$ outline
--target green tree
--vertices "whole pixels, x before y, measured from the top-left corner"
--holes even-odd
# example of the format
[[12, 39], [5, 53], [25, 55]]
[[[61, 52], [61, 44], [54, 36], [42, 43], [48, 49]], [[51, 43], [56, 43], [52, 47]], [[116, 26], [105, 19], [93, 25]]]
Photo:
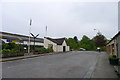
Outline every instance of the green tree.
[[93, 41], [94, 40], [92, 40], [88, 37], [85, 35], [84, 35], [79, 43], [79, 44], [81, 48], [85, 48], [87, 50], [94, 50], [95, 48]]
[[67, 39], [66, 40], [67, 43], [70, 47], [70, 49], [76, 50], [80, 49], [79, 48], [78, 42], [77, 44], [74, 38], [69, 38]]

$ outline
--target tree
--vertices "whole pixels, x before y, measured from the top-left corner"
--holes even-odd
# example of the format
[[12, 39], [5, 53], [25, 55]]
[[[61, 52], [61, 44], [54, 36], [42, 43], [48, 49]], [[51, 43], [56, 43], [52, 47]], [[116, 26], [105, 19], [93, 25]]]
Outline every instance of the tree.
[[71, 38], [67, 38], [69, 39], [66, 39], [66, 41], [68, 45], [69, 47], [70, 45], [70, 49], [77, 50], [79, 49], [78, 43], [76, 43], [75, 39]]
[[95, 46], [100, 47], [102, 47], [106, 45], [107, 41], [106, 37], [100, 33], [96, 33], [98, 34], [93, 38], [93, 40], [95, 44]]
[[85, 35], [84, 35], [79, 43], [79, 44], [81, 48], [85, 48], [87, 50], [95, 50], [95, 47], [93, 42], [90, 38]]
[[74, 39], [77, 43], [78, 41], [78, 40], [77, 36], [74, 36]]

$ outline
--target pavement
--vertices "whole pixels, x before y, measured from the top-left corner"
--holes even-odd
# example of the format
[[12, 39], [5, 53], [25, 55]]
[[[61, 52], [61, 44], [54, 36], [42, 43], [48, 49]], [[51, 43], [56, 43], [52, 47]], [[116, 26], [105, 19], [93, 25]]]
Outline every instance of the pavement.
[[118, 78], [117, 72], [116, 74], [114, 67], [112, 66], [114, 65], [110, 65], [108, 60], [108, 56], [109, 56], [107, 53], [103, 52], [99, 54], [98, 61], [96, 65], [96, 67], [93, 72], [91, 78]]
[[[109, 64], [108, 59], [108, 54], [105, 52], [97, 53], [99, 52], [91, 51], [72, 51], [70, 52], [53, 55], [46, 54], [46, 56], [44, 55], [39, 55], [23, 56], [19, 57], [2, 59], [3, 60], [2, 67], [2, 77], [5, 78], [118, 78], [118, 77], [115, 72], [113, 66]], [[54, 53], [49, 53], [52, 54]], [[42, 57], [39, 57], [40, 56]]]
[[24, 59], [37, 57], [42, 56], [55, 54], [53, 53], [45, 53], [47, 54], [43, 54], [31, 55], [27, 55], [15, 57], [3, 58], [0, 59], [0, 62], [6, 62], [11, 61]]

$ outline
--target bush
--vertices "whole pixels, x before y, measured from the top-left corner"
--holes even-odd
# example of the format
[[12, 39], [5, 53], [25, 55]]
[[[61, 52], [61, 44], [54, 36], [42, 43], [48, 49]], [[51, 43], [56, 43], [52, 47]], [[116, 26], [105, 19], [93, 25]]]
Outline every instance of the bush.
[[2, 53], [2, 49], [1, 48], [0, 53]]
[[14, 49], [13, 49], [9, 52], [14, 53], [19, 53], [21, 51]]
[[113, 56], [109, 56], [109, 59], [120, 59], [115, 55], [111, 55]]
[[2, 53], [10, 53], [11, 52], [10, 49], [4, 49], [3, 48]]
[[[14, 52], [23, 52], [24, 50], [24, 46], [20, 44], [16, 44], [12, 42], [5, 44], [3, 44], [2, 49], [7, 49], [12, 50]], [[13, 50], [13, 49], [14, 49], [15, 50]]]
[[46, 49], [50, 52], [53, 52], [53, 49], [51, 48]]
[[39, 52], [39, 50], [35, 49], [34, 52]]
[[111, 55], [113, 56], [109, 56], [109, 61], [111, 65], [118, 65], [119, 63], [119, 58], [115, 55]]
[[3, 48], [6, 49], [10, 49], [10, 50], [16, 47], [16, 44], [12, 42], [11, 43], [3, 44]]
[[44, 53], [45, 51], [46, 53], [47, 49], [43, 47], [39, 49], [39, 51]]
[[53, 52], [53, 49], [51, 48], [45, 49], [47, 48], [42, 47], [40, 48], [35, 48], [37, 49], [33, 50], [34, 54], [39, 54], [46, 53]]

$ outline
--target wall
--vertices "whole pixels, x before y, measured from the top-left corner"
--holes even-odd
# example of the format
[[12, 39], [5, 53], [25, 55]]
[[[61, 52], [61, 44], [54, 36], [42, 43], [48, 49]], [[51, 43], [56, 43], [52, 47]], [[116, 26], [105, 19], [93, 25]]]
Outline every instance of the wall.
[[[118, 50], [117, 49], [118, 53], [118, 57], [120, 58], [120, 34], [117, 38]], [[120, 66], [118, 66], [118, 71], [120, 75]]]
[[67, 46], [65, 39], [62, 45], [62, 46], [66, 46], [66, 51], [69, 51], [69, 46]]
[[120, 34], [117, 38], [118, 50], [117, 49], [118, 53], [118, 57], [120, 57]]
[[107, 52], [111, 55], [115, 54], [115, 41], [113, 39], [107, 46]]
[[47, 40], [49, 39], [44, 38], [44, 47], [47, 48], [48, 48], [48, 44], [52, 44], [53, 46], [53, 51], [56, 52], [57, 52], [57, 44], [52, 42], [53, 41]]

